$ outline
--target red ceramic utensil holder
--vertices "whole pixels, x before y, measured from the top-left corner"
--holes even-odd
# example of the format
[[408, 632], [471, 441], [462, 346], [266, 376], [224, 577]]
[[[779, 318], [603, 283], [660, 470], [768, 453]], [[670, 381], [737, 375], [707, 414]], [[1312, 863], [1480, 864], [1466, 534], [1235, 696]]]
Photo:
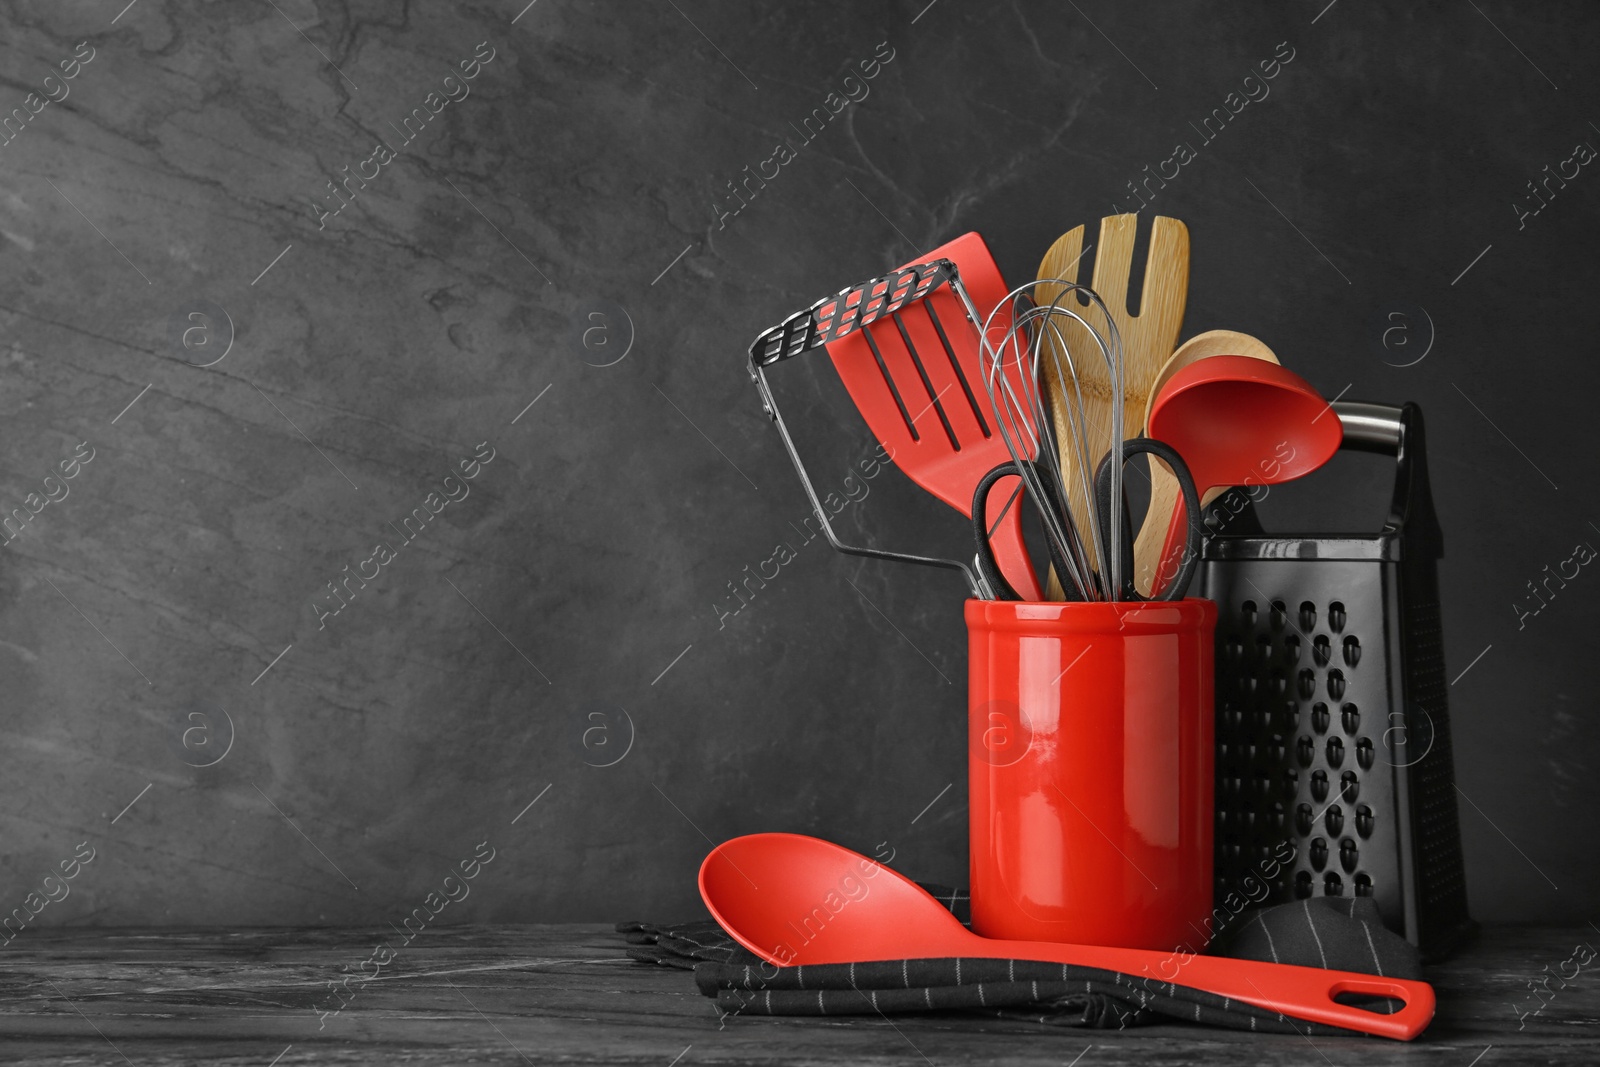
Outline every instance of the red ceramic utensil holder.
[[965, 602], [969, 640], [969, 778], [972, 928], [985, 937], [1166, 950], [1203, 948], [1213, 901], [1213, 643], [1217, 607], [1209, 600], [1193, 598], [1163, 603]]

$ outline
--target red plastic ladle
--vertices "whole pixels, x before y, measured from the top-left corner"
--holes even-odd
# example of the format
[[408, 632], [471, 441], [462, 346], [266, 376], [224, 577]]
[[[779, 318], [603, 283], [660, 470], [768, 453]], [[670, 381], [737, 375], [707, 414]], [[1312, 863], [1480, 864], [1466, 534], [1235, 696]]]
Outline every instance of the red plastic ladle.
[[[786, 966], [924, 958], [1005, 958], [1077, 965], [1148, 977], [1153, 992], [1174, 982], [1303, 1020], [1401, 1040], [1415, 1039], [1434, 1017], [1435, 995], [1425, 982], [1239, 959], [1107, 947], [988, 939], [967, 930], [948, 910], [915, 883], [853, 851], [813, 837], [782, 833], [766, 833], [734, 838], [711, 850], [699, 872], [700, 895], [716, 920], [735, 940], [769, 963]], [[1405, 1005], [1394, 1014], [1381, 1014], [1335, 1001], [1346, 993], [1398, 999]]]
[[[1147, 435], [1175, 447], [1188, 466], [1205, 505], [1224, 487], [1278, 484], [1298, 478], [1325, 464], [1339, 448], [1343, 433], [1341, 420], [1321, 394], [1302, 377], [1276, 363], [1241, 355], [1214, 355], [1179, 370], [1161, 388], [1152, 403], [1146, 426]], [[1185, 510], [1177, 500], [1161, 557], [1161, 575], [1174, 573], [1184, 545]]]

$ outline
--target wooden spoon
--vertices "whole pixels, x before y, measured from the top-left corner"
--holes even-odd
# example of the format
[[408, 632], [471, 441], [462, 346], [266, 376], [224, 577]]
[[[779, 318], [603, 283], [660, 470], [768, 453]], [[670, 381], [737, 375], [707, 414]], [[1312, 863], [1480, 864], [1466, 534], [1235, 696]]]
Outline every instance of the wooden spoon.
[[[1134, 546], [1134, 568], [1136, 587], [1147, 595], [1153, 585], [1180, 491], [1177, 481], [1164, 465], [1150, 463], [1151, 487], [1150, 504]], [[1152, 385], [1138, 424], [1142, 429], [1146, 424], [1157, 394], [1174, 374], [1199, 360], [1218, 355], [1237, 355], [1259, 359], [1276, 364], [1280, 362], [1268, 346], [1250, 335], [1228, 330], [1212, 330], [1195, 336], [1178, 348], [1161, 368]], [[1201, 498], [1202, 506], [1210, 505], [1227, 487], [1204, 490]]]
[[[1186, 303], [1189, 266], [1189, 240], [1186, 226], [1175, 218], [1154, 217], [1138, 315], [1127, 313], [1127, 299], [1138, 215], [1126, 214], [1102, 218], [1090, 287], [1103, 299], [1123, 342], [1123, 437], [1127, 439], [1139, 436], [1158, 375], [1177, 345]], [[1072, 440], [1066, 414], [1070, 384], [1061, 382], [1048, 358], [1046, 377], [1069, 497], [1067, 507], [1074, 524], [1082, 533], [1091, 564], [1098, 567], [1093, 539], [1093, 508], [1082, 487], [1091, 480], [1100, 457], [1109, 449], [1114, 403], [1112, 376], [1087, 330], [1076, 322], [1067, 322], [1062, 330], [1082, 395], [1085, 413], [1084, 437], [1097, 455], [1082, 458]], [[1037, 278], [1077, 282], [1085, 228], [1080, 226], [1058, 238], [1042, 259]], [[1033, 295], [1039, 305], [1056, 301], [1064, 290], [1061, 285], [1040, 284]], [[1104, 331], [1098, 309], [1072, 303], [1066, 305]], [[1047, 596], [1062, 599], [1061, 585], [1052, 573]], [[1047, 334], [1046, 343], [1054, 347], [1057, 341]]]

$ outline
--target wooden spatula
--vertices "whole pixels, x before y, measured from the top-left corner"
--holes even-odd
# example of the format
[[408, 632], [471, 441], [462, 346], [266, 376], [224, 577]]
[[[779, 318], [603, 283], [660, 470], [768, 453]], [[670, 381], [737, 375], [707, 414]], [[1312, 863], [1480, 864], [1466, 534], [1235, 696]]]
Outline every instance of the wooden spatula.
[[[1149, 507], [1134, 546], [1134, 571], [1137, 590], [1146, 595], [1155, 584], [1156, 572], [1179, 496], [1179, 482], [1163, 465], [1152, 463], [1150, 467], [1151, 487]], [[1228, 330], [1214, 330], [1202, 333], [1183, 343], [1165, 363], [1152, 384], [1145, 408], [1141, 415], [1141, 426], [1148, 421], [1149, 411], [1164, 384], [1178, 371], [1202, 359], [1217, 355], [1240, 355], [1275, 363], [1280, 362], [1267, 345], [1250, 335]], [[1215, 488], [1201, 492], [1202, 507], [1209, 505], [1223, 490]]]
[[[1173, 218], [1155, 216], [1138, 313], [1131, 316], [1126, 309], [1138, 215], [1127, 214], [1102, 218], [1094, 259], [1092, 289], [1101, 296], [1121, 337], [1123, 352], [1123, 437], [1132, 439], [1142, 432], [1146, 407], [1160, 371], [1176, 348], [1186, 304], [1189, 267], [1189, 241], [1186, 225]], [[1080, 477], [1082, 457], [1071, 442], [1064, 388], [1072, 388], [1055, 374], [1053, 361], [1047, 359], [1047, 381], [1069, 495], [1068, 508], [1074, 523], [1084, 532], [1094, 529], [1092, 505], [1081, 487], [1091, 480], [1100, 456], [1109, 450], [1115, 400], [1112, 375], [1084, 327], [1070, 321], [1062, 331], [1084, 401], [1086, 441], [1096, 454]], [[1037, 278], [1078, 281], [1078, 263], [1084, 252], [1082, 225], [1059, 237], [1042, 259]], [[1063, 286], [1042, 284], [1035, 288], [1035, 300], [1043, 305], [1059, 299]], [[1079, 306], [1070, 295], [1066, 305], [1103, 330], [1098, 308]], [[1052, 575], [1048, 596], [1061, 599], [1060, 585]], [[1092, 537], [1084, 537], [1093, 564], [1098, 566]], [[1048, 335], [1045, 342], [1053, 347], [1056, 341]], [[1059, 353], [1064, 367], [1066, 353]]]

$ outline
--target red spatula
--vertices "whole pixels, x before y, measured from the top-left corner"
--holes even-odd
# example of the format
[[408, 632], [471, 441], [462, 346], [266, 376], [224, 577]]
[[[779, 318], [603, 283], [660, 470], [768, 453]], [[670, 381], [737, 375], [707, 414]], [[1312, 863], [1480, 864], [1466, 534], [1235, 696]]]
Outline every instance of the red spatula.
[[[974, 489], [990, 469], [1013, 458], [997, 430], [984, 388], [979, 327], [1004, 302], [1008, 290], [981, 236], [972, 232], [931, 251], [914, 263], [823, 300], [762, 334], [751, 347], [751, 371], [815, 506], [815, 493], [765, 382], [764, 368], [824, 343], [851, 398], [888, 455], [917, 484], [970, 519]], [[997, 563], [1010, 584], [1027, 600], [1043, 599], [1043, 590], [1023, 542], [1017, 478], [1004, 478], [991, 488], [989, 514], [1001, 516], [991, 538]], [[854, 548], [840, 543], [829, 530], [829, 541], [843, 552], [954, 567], [965, 571], [976, 595], [985, 596], [970, 567], [960, 562]], [[998, 340], [1012, 323], [1009, 304], [993, 315], [990, 331]]]
[[[952, 286], [943, 286], [896, 312], [826, 346], [835, 367], [861, 414], [898, 467], [920, 486], [970, 519], [975, 486], [990, 469], [1013, 458], [996, 429], [983, 384], [979, 332]], [[951, 261], [981, 321], [1005, 300], [1008, 289], [982, 237], [973, 231], [931, 251], [917, 262], [943, 259]], [[1005, 506], [1019, 484], [1009, 477], [991, 488], [989, 515], [1005, 513], [990, 539], [1003, 575], [1026, 600], [1043, 600], [1043, 590], [1023, 543], [1020, 505]], [[1012, 324], [1009, 306], [995, 316], [990, 330], [997, 341]]]

